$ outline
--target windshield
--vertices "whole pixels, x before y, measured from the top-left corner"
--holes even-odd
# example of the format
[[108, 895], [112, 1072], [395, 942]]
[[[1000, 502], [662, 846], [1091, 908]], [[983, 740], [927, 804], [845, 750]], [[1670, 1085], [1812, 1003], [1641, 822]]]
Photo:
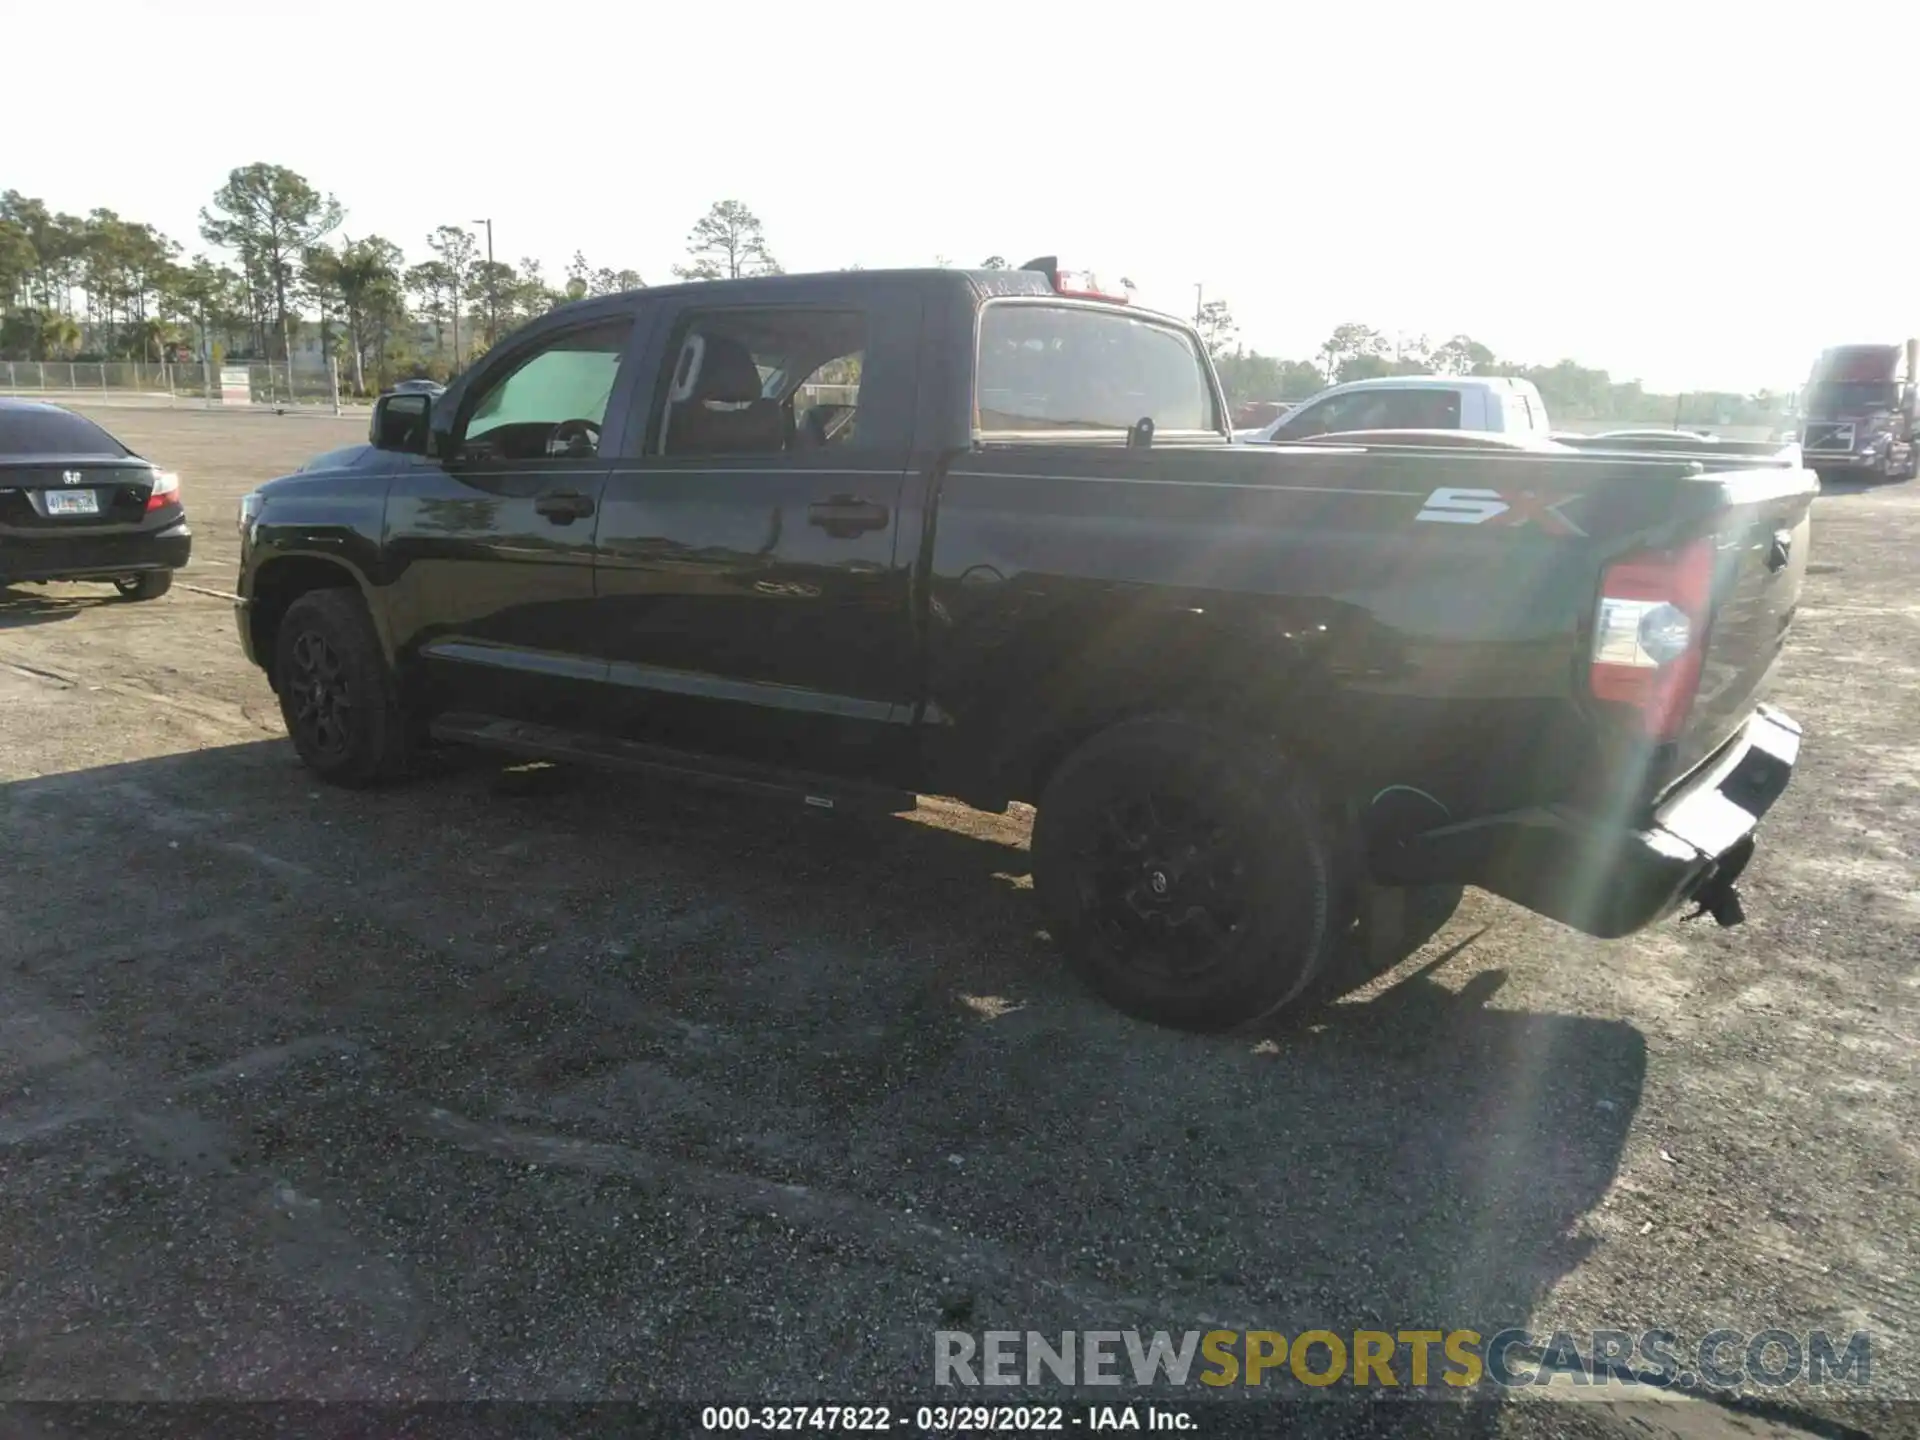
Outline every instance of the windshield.
[[1218, 422], [1206, 369], [1195, 343], [1181, 330], [1113, 310], [1058, 305], [1001, 303], [988, 305], [981, 316], [977, 387], [978, 427], [985, 432], [1125, 430], [1148, 418], [1157, 432], [1217, 430]]
[[1810, 388], [1806, 398], [1806, 413], [1812, 419], [1829, 419], [1893, 409], [1898, 405], [1898, 389], [1893, 383], [1861, 381], [1821, 383]]
[[0, 407], [0, 456], [125, 457], [129, 452], [100, 427], [82, 416], [53, 408], [24, 408]]

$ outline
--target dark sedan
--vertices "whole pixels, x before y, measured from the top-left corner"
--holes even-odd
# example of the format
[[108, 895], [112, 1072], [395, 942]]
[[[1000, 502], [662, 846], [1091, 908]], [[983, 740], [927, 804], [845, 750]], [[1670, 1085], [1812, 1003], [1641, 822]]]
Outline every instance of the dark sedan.
[[26, 581], [100, 580], [112, 582], [124, 598], [147, 601], [167, 593], [174, 571], [187, 564], [192, 546], [177, 476], [138, 456], [93, 421], [53, 404], [0, 396], [0, 586]]

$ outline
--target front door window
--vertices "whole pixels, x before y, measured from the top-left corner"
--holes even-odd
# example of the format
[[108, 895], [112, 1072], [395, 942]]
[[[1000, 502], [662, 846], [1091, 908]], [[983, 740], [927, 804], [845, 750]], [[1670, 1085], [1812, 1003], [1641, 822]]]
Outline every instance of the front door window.
[[522, 461], [551, 458], [588, 459], [597, 455], [616, 376], [633, 322], [625, 318], [559, 334], [500, 378], [488, 382], [471, 409], [457, 452], [466, 461]]

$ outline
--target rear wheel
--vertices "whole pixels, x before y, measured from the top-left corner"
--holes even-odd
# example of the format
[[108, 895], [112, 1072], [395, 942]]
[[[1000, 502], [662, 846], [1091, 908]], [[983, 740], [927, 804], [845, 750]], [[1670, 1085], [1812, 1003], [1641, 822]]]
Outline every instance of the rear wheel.
[[121, 598], [132, 601], [143, 601], [155, 599], [168, 593], [173, 583], [172, 571], [158, 570], [142, 572], [128, 577], [115, 578], [112, 582]]
[[1180, 1028], [1215, 1031], [1273, 1014], [1304, 993], [1334, 954], [1346, 899], [1341, 848], [1306, 780], [1261, 747], [1195, 722], [1157, 718], [1124, 723], [1092, 739], [1061, 766], [1040, 800], [1032, 844], [1036, 891], [1053, 937], [1088, 984], [1116, 1007], [1136, 1017]]
[[397, 778], [407, 771], [413, 752], [412, 738], [396, 678], [387, 663], [371, 619], [357, 592], [329, 588], [301, 596], [289, 606], [278, 627], [275, 648], [275, 685], [288, 732], [303, 762], [323, 779], [346, 787], [361, 787]]

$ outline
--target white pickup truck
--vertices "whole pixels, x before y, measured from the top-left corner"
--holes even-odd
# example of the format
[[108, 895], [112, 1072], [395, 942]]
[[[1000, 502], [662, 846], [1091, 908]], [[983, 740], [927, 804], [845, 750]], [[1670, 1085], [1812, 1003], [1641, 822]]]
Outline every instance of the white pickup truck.
[[1545, 440], [1549, 427], [1546, 407], [1536, 387], [1525, 379], [1426, 375], [1383, 377], [1333, 385], [1260, 429], [1236, 432], [1235, 439], [1253, 443], [1281, 443], [1337, 433], [1403, 430], [1455, 430], [1527, 436]]

